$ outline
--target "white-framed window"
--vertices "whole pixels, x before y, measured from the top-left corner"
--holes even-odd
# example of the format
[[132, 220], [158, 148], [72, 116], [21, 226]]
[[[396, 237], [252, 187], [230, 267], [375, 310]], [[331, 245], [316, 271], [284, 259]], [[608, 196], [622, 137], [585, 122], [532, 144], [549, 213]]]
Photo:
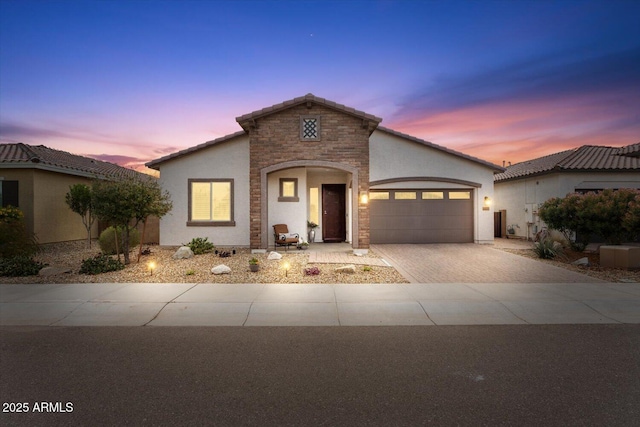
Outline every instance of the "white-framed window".
[[187, 226], [235, 226], [234, 215], [234, 183], [233, 179], [188, 179], [188, 195], [189, 201]]

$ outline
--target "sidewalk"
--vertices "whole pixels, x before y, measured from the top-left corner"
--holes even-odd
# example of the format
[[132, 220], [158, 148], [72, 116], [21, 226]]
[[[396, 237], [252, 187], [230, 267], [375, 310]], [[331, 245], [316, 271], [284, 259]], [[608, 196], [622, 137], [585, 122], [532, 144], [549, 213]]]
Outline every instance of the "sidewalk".
[[98, 284], [23, 285], [0, 285], [0, 325], [93, 326], [351, 326], [378, 325], [478, 325], [533, 324], [624, 323], [640, 323], [640, 283], [558, 283], [554, 284], [502, 283], [451, 283], [351, 285], [249, 284], [238, 285], [202, 284], [172, 284], [104, 283]]

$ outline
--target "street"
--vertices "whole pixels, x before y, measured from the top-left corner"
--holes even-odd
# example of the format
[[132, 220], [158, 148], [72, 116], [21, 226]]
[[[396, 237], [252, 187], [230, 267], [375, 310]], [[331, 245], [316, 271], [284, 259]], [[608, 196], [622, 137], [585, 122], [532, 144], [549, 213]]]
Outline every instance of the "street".
[[637, 425], [640, 418], [640, 325], [536, 325], [408, 327], [190, 327], [0, 327], [1, 425], [280, 425], [329, 426], [382, 425], [533, 425], [538, 426], [601, 425], [614, 426]]

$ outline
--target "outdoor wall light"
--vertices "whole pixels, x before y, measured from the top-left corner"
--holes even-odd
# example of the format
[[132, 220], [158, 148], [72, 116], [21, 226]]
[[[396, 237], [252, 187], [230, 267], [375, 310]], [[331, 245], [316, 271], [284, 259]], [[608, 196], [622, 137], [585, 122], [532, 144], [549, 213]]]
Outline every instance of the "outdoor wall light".
[[288, 261], [284, 261], [283, 266], [284, 271], [285, 269], [285, 277], [288, 277], [288, 272], [290, 268], [290, 265]]
[[484, 206], [488, 207], [489, 206], [491, 205], [491, 201], [490, 197], [486, 196], [484, 198]]
[[152, 261], [150, 261], [147, 265], [151, 276], [153, 275], [153, 271], [156, 267], [156, 263]]
[[368, 193], [365, 191], [361, 191], [360, 194], [360, 203], [363, 204], [367, 204], [368, 202]]

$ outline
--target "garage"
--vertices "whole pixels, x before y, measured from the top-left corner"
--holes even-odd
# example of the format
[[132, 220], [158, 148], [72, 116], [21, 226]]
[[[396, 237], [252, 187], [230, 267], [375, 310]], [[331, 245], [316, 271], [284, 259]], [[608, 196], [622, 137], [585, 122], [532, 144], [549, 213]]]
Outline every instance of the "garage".
[[470, 243], [474, 241], [473, 232], [473, 189], [395, 189], [393, 190], [371, 190], [369, 195], [370, 205], [370, 235], [371, 243], [378, 244], [401, 243]]

